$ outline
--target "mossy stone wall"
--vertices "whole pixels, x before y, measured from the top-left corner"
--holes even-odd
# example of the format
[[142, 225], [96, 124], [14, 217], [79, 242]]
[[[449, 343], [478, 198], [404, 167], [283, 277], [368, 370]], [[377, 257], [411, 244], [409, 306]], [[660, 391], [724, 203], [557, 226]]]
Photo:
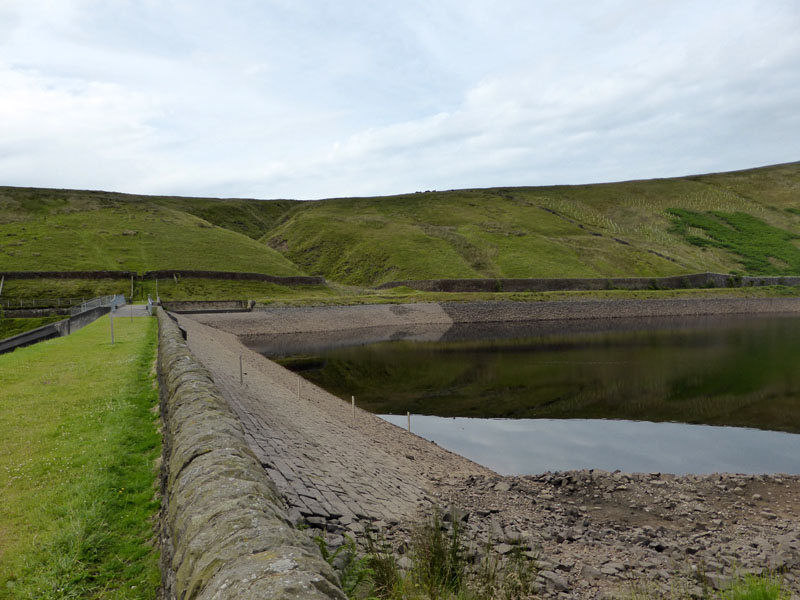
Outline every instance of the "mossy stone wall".
[[290, 523], [278, 491], [245, 441], [243, 429], [207, 371], [189, 351], [177, 326], [163, 310], [159, 309], [159, 350], [158, 363], [164, 443], [162, 490], [163, 496], [161, 544], [164, 597], [171, 600], [207, 599], [344, 600], [336, 575], [322, 558], [316, 545]]

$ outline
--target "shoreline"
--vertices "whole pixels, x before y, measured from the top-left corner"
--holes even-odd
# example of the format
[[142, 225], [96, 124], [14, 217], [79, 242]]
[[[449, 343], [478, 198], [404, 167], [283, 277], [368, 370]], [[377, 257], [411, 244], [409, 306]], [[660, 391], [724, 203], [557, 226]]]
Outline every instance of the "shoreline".
[[715, 317], [745, 315], [800, 315], [800, 297], [783, 298], [703, 298], [642, 300], [634, 299], [612, 300], [578, 300], [527, 302], [496, 301], [353, 305], [333, 306], [325, 305], [301, 307], [266, 307], [248, 313], [206, 313], [191, 315], [195, 320], [238, 336], [310, 333], [320, 333], [381, 327], [389, 329], [413, 326], [496, 323], [543, 322], [555, 321], [595, 323], [599, 321], [617, 322], [621, 319], [656, 319], [672, 317]]

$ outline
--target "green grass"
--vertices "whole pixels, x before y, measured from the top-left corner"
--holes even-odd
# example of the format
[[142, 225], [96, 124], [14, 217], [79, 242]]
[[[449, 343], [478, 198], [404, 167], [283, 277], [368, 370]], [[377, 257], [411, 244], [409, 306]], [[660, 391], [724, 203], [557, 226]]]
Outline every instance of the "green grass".
[[[433, 513], [415, 526], [408, 550], [412, 565], [407, 571], [400, 570], [390, 545], [382, 539], [380, 532], [368, 531], [358, 542], [348, 537], [346, 543], [332, 553], [322, 537], [315, 538], [325, 559], [337, 569], [345, 594], [352, 600], [514, 600], [530, 597], [536, 572], [535, 565], [522, 546], [517, 547], [504, 558], [491, 552], [490, 546], [485, 547], [486, 554], [480, 564], [472, 564], [467, 558], [468, 549], [463, 536], [458, 511], [451, 512], [450, 522], [445, 523], [437, 508]], [[365, 550], [363, 554], [359, 552], [359, 547]]]
[[720, 600], [779, 600], [790, 596], [783, 588], [782, 583], [779, 577], [765, 576], [748, 576], [734, 582], [730, 587], [719, 594]]
[[427, 302], [469, 302], [488, 301], [533, 302], [584, 300], [632, 300], [699, 298], [747, 298], [792, 297], [800, 295], [800, 286], [768, 286], [733, 288], [717, 288], [658, 290], [618, 290], [522, 292], [422, 292], [405, 287], [377, 290], [337, 286], [317, 292], [291, 288], [282, 296], [255, 297], [259, 305], [270, 306], [348, 305]]
[[122, 279], [63, 279], [43, 278], [41, 279], [10, 279], [5, 281], [1, 300], [28, 299], [73, 299], [78, 301], [102, 296], [118, 294], [130, 295], [130, 280]]
[[[285, 298], [333, 298], [339, 294], [333, 289], [323, 285], [286, 286], [267, 282], [226, 280], [186, 277], [158, 279], [158, 295], [162, 301], [221, 300], [246, 300], [260, 298], [280, 299]], [[135, 301], [146, 300], [148, 293], [154, 300], [156, 297], [156, 281], [145, 281], [135, 283]]]
[[157, 329], [155, 319], [115, 319], [116, 345], [110, 345], [108, 316], [68, 336], [0, 355], [0, 386], [5, 391], [0, 398], [0, 488], [3, 500], [0, 506], [0, 598], [154, 598], [160, 579], [153, 537], [159, 503], [154, 485], [160, 445], [153, 409], [157, 404], [153, 370]]
[[[723, 590], [713, 591], [704, 586], [701, 598], [708, 600], [789, 600], [791, 593], [784, 588], [780, 575], [765, 574], [760, 576], [750, 575], [738, 577]], [[654, 600], [662, 598], [668, 598], [676, 600], [682, 600], [697, 597], [685, 590], [686, 584], [682, 582], [677, 585], [667, 594], [662, 593], [650, 582], [645, 580], [634, 583], [627, 592], [619, 596], [631, 600]]]
[[789, 275], [800, 273], [800, 249], [794, 243], [800, 235], [772, 226], [750, 215], [743, 213], [726, 213], [717, 211], [704, 213], [675, 209], [671, 209], [669, 213], [676, 218], [674, 230], [685, 238], [689, 243], [702, 248], [712, 247], [723, 248], [736, 254], [741, 258], [744, 272], [750, 275]]
[[800, 230], [800, 162], [729, 173], [590, 185], [453, 190], [370, 198], [344, 198], [305, 202], [135, 196], [101, 192], [0, 187], [0, 270], [67, 269], [132, 269], [185, 268], [321, 275], [340, 284], [367, 286], [403, 279], [494, 277], [555, 277], [666, 276], [708, 271], [797, 274]]
[[66, 318], [63, 316], [48, 316], [44, 317], [24, 318], [4, 318], [0, 317], [0, 340], [20, 334]]
[[373, 285], [392, 280], [425, 278], [655, 276], [707, 271], [726, 272], [743, 269], [740, 256], [726, 247], [698, 248], [673, 229], [672, 209], [700, 212], [716, 211], [747, 214], [769, 226], [800, 233], [796, 191], [800, 177], [800, 162], [737, 173], [593, 185], [528, 188], [501, 188], [422, 193], [380, 198], [346, 198], [298, 204], [262, 239], [309, 273], [322, 275], [339, 282], [357, 285]]
[[6, 221], [0, 239], [0, 270], [130, 270], [139, 272], [169, 268], [260, 272], [275, 275], [295, 275], [300, 273], [296, 267], [278, 253], [243, 234], [217, 226], [186, 212], [164, 207], [154, 203], [119, 203], [106, 206], [69, 206], [14, 214], [14, 219], [8, 211], [0, 211], [0, 222]]

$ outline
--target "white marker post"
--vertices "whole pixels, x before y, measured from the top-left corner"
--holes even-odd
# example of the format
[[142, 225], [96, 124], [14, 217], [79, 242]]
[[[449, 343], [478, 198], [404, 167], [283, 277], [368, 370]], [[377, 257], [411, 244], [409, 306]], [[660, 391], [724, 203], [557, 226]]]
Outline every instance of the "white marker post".
[[351, 396], [352, 412], [353, 419], [355, 419], [356, 415], [355, 402], [354, 396]]
[[407, 412], [407, 429], [410, 434], [411, 432], [411, 423], [410, 412]]

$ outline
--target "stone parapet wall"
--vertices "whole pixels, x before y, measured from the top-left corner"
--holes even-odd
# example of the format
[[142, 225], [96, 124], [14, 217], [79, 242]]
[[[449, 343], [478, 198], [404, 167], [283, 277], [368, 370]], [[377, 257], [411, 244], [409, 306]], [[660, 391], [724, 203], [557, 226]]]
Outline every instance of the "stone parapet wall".
[[162, 489], [163, 497], [161, 542], [164, 597], [170, 600], [256, 598], [315, 600], [345, 599], [333, 570], [321, 557], [314, 543], [291, 525], [277, 489], [245, 441], [243, 429], [207, 371], [189, 351], [176, 324], [159, 308], [159, 354], [158, 363], [164, 443]]

